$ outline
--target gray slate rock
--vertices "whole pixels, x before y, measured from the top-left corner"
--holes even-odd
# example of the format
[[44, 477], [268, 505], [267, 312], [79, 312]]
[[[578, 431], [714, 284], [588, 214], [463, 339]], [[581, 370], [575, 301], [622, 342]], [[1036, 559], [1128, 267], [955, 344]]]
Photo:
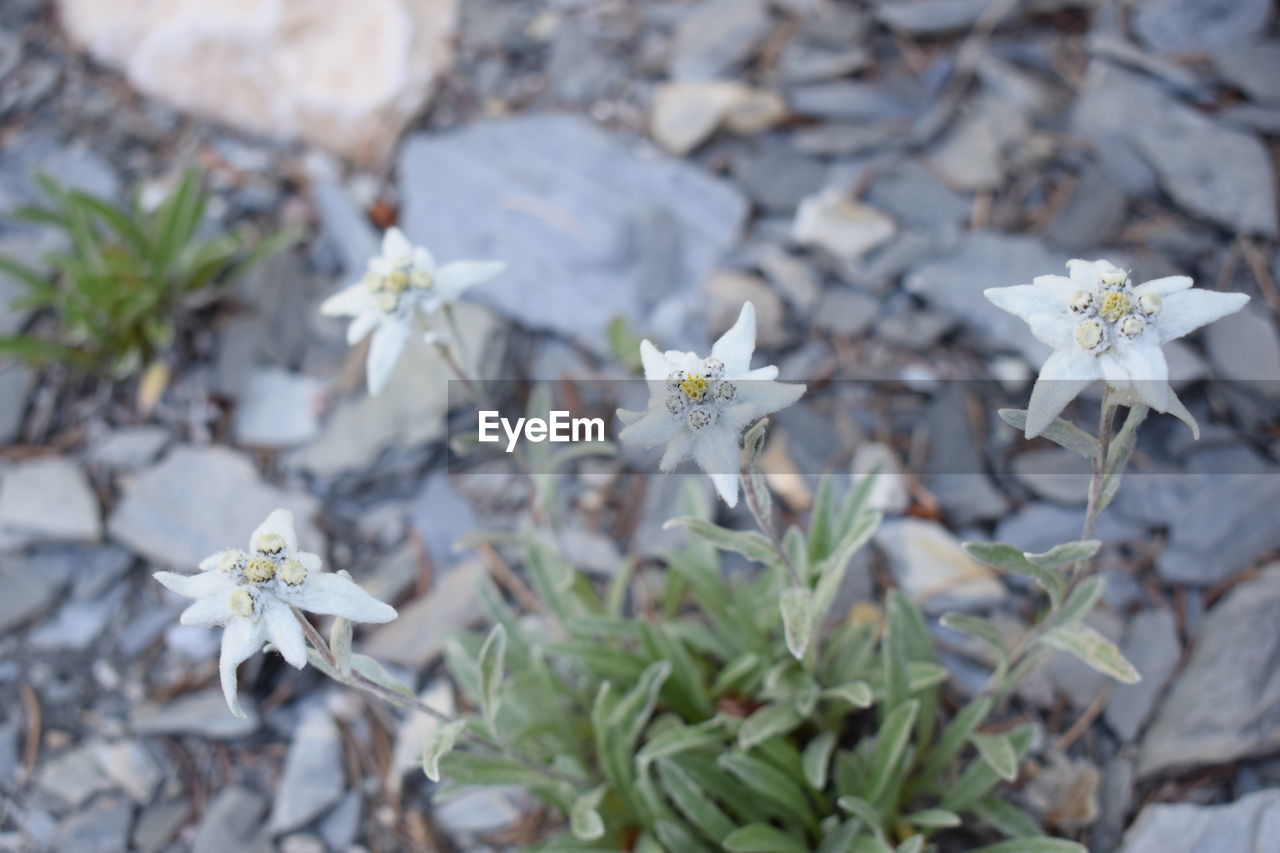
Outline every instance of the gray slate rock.
[[772, 24], [764, 0], [703, 0], [688, 13], [676, 28], [668, 65], [672, 76], [679, 79], [712, 79], [722, 76], [748, 60], [760, 42], [771, 30]]
[[324, 399], [326, 383], [316, 378], [276, 368], [261, 368], [252, 371], [238, 401], [233, 424], [237, 443], [248, 446], [277, 448], [303, 443], [315, 437], [319, 429], [319, 415]]
[[[1013, 513], [1001, 519], [997, 527], [996, 539], [1031, 553], [1043, 553], [1058, 544], [1079, 539], [1081, 533], [1084, 513], [1079, 509], [1072, 509], [1045, 503], [1032, 503], [1023, 506]], [[1095, 537], [1108, 545], [1147, 537], [1145, 527], [1110, 511], [1099, 516]]]
[[92, 463], [116, 472], [132, 471], [151, 463], [167, 445], [173, 436], [163, 427], [142, 426], [116, 430], [94, 444], [89, 451], [89, 458]]
[[877, 317], [881, 307], [880, 301], [866, 294], [845, 288], [827, 290], [821, 298], [816, 308], [813, 320], [813, 324], [816, 329], [844, 338], [855, 338], [863, 334]]
[[46, 612], [70, 576], [70, 566], [54, 557], [47, 558], [38, 554], [25, 557], [8, 557], [0, 562], [0, 587], [5, 591], [0, 597], [0, 633], [4, 633]]
[[148, 702], [139, 705], [132, 714], [131, 729], [138, 734], [190, 734], [212, 739], [236, 739], [253, 733], [259, 727], [259, 718], [251, 700], [241, 695], [241, 704], [247, 716], [241, 720], [229, 712], [222, 691], [216, 687], [183, 696], [165, 705], [159, 705]]
[[936, 256], [914, 267], [903, 280], [907, 289], [963, 321], [985, 337], [992, 349], [1019, 351], [1030, 361], [1037, 364], [1048, 354], [1048, 348], [1035, 339], [1024, 321], [993, 306], [983, 295], [984, 289], [1030, 283], [1036, 276], [1055, 273], [1065, 274], [1067, 257], [1050, 251], [1034, 238], [985, 232], [968, 232]]
[[1202, 113], [1183, 104], [1141, 77], [1096, 60], [1089, 68], [1073, 120], [1077, 130], [1094, 141], [1119, 139], [1131, 146], [1154, 169], [1164, 190], [1183, 208], [1232, 230], [1275, 237], [1277, 230], [1274, 172], [1266, 150], [1256, 137], [1221, 125]]
[[1225, 853], [1267, 853], [1274, 850], [1275, 841], [1280, 835], [1280, 789], [1266, 789], [1249, 795], [1233, 803], [1208, 807], [1185, 803], [1158, 803], [1145, 807], [1125, 835], [1119, 853], [1211, 853], [1216, 850]]
[[99, 800], [64, 820], [58, 830], [58, 839], [56, 849], [84, 853], [115, 853], [126, 849], [133, 820], [133, 807], [126, 797]]
[[1144, 43], [1159, 51], [1194, 51], [1227, 46], [1252, 39], [1264, 30], [1272, 12], [1272, 0], [1144, 0], [1134, 7], [1132, 23], [1135, 32]]
[[1258, 101], [1280, 101], [1280, 44], [1274, 41], [1255, 45], [1236, 44], [1213, 53], [1213, 61], [1221, 77], [1244, 92], [1251, 98]]
[[1092, 165], [1085, 168], [1079, 176], [1079, 181], [1066, 204], [1051, 218], [1045, 237], [1052, 246], [1068, 249], [1078, 249], [1100, 245], [1108, 240], [1122, 224], [1127, 206], [1127, 196], [1121, 187], [1111, 180], [1098, 168]]
[[1190, 661], [1174, 682], [1142, 742], [1138, 775], [1147, 778], [1168, 772], [1228, 763], [1280, 749], [1280, 619], [1280, 566], [1274, 566], [1260, 576], [1236, 587], [1206, 615]]
[[461, 564], [438, 576], [430, 591], [412, 602], [399, 608], [400, 616], [394, 621], [375, 630], [363, 644], [361, 651], [381, 660], [419, 669], [434, 660], [443, 650], [446, 640], [454, 633], [480, 618], [484, 611], [480, 598], [480, 581], [486, 574], [485, 565], [477, 559]]
[[273, 833], [283, 833], [303, 826], [338, 801], [346, 789], [341, 740], [337, 726], [328, 712], [319, 706], [306, 713], [294, 731], [268, 824]]
[[59, 457], [43, 457], [20, 462], [8, 471], [0, 482], [0, 527], [45, 538], [85, 541], [97, 541], [101, 536], [101, 523], [97, 499], [80, 467], [71, 460]]
[[152, 853], [163, 848], [175, 837], [182, 826], [186, 824], [191, 815], [191, 804], [184, 798], [159, 801], [143, 809], [136, 822], [133, 833], [132, 841], [135, 848], [143, 853]]
[[[27, 397], [31, 387], [33, 376], [31, 370], [21, 363], [0, 363], [0, 447], [14, 442], [18, 436], [26, 406]], [[2, 297], [0, 297], [0, 308], [2, 308]]]
[[114, 783], [101, 769], [95, 755], [95, 747], [91, 744], [82, 744], [46, 760], [38, 769], [36, 779], [40, 788], [64, 801], [72, 807], [79, 807], [96, 794], [114, 788]]
[[577, 116], [534, 116], [512, 120], [484, 123], [448, 135], [410, 137], [403, 146], [398, 168], [405, 193], [403, 227], [412, 239], [430, 246], [439, 260], [496, 258], [510, 264], [505, 274], [473, 291], [474, 298], [498, 308], [525, 326], [557, 332], [607, 354], [605, 331], [610, 319], [617, 315], [676, 346], [701, 342], [688, 325], [699, 309], [697, 284], [739, 236], [747, 205], [736, 189], [689, 164], [658, 155], [639, 157], [621, 142]]
[[237, 785], [219, 791], [208, 807], [198, 829], [192, 848], [192, 853], [223, 853], [223, 851], [244, 849], [256, 833], [266, 808], [261, 796], [253, 790]]
[[1115, 684], [1104, 712], [1104, 719], [1123, 741], [1132, 741], [1140, 731], [1153, 710], [1160, 695], [1179, 662], [1181, 651], [1173, 615], [1168, 609], [1142, 611], [1130, 621], [1122, 650], [1125, 656], [1141, 674], [1142, 680], [1133, 684]]
[[1066, 504], [1083, 504], [1087, 501], [1090, 484], [1089, 462], [1073, 451], [1063, 448], [1052, 447], [1026, 450], [1014, 456], [1011, 468], [1018, 479], [1039, 497]]
[[1257, 387], [1266, 387], [1274, 394], [1280, 381], [1280, 335], [1270, 314], [1251, 306], [1208, 325], [1204, 332], [1209, 358], [1215, 369], [1217, 378], [1259, 381], [1270, 384]]
[[275, 508], [291, 509], [302, 550], [324, 553], [324, 537], [311, 521], [318, 503], [310, 495], [286, 491], [263, 481], [248, 458], [223, 447], [178, 446], [157, 465], [139, 475], [108, 520], [111, 534], [129, 547], [157, 563], [183, 571], [191, 571], [207, 556], [228, 547], [245, 547], [250, 534]]

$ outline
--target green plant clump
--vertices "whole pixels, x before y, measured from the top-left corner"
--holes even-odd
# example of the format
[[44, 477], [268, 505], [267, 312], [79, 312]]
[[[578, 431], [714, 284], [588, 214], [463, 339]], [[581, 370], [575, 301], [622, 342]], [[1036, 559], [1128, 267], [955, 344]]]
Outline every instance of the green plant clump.
[[190, 296], [208, 285], [233, 279], [288, 243], [293, 235], [281, 231], [250, 250], [241, 235], [225, 234], [205, 240], [198, 233], [209, 200], [196, 170], [189, 170], [174, 190], [153, 211], [145, 208], [138, 193], [127, 208], [80, 191], [65, 188], [45, 175], [36, 179], [49, 201], [45, 206], [27, 206], [14, 212], [14, 218], [62, 230], [67, 238], [67, 247], [45, 256], [51, 271], [47, 275], [9, 257], [0, 256], [0, 270], [19, 281], [27, 292], [14, 305], [46, 312], [52, 321], [45, 333], [0, 337], [0, 352], [16, 355], [34, 363], [60, 362], [86, 372], [124, 379], [162, 356], [173, 343], [175, 324]]
[[[1034, 725], [988, 728], [999, 690], [984, 690], [952, 715], [940, 706], [939, 687], [947, 678], [921, 614], [904, 596], [891, 591], [883, 614], [860, 619], [829, 613], [851, 558], [874, 534], [880, 515], [866, 506], [871, 477], [837, 503], [829, 479], [821, 487], [807, 532], [793, 526], [781, 537], [778, 550], [762, 532], [731, 531], [709, 522], [710, 509], [689, 491], [683, 516], [671, 523], [694, 533], [686, 548], [669, 554], [648, 598], [630, 590], [645, 587], [627, 565], [602, 589], [567, 564], [548, 540], [532, 533], [519, 543], [540, 610], [518, 617], [491, 586], [485, 596], [496, 625], [490, 633], [463, 635], [447, 649], [450, 672], [477, 713], [465, 717], [466, 732], [503, 750], [451, 748], [462, 724], [426, 752], [427, 775], [444, 778], [444, 795], [463, 785], [519, 784], [566, 817], [564, 831], [533, 849], [767, 853], [865, 853], [932, 849], [935, 834], [980, 827], [1008, 837], [988, 851], [1080, 851], [1080, 844], [1044, 837], [1036, 819], [1010, 803], [997, 785], [1015, 778], [1020, 760], [1033, 743]], [[721, 550], [737, 552], [765, 569], [726, 577]]]

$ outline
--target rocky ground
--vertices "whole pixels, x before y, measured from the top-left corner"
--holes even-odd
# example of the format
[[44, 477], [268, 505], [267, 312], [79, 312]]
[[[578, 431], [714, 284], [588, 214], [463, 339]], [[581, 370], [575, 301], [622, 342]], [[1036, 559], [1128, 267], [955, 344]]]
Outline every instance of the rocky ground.
[[[457, 50], [431, 104], [384, 166], [352, 166], [324, 153], [200, 120], [135, 92], [126, 78], [76, 53], [40, 0], [7, 0], [0, 8], [0, 210], [33, 200], [35, 171], [107, 195], [169, 185], [189, 163], [203, 166], [215, 195], [213, 224], [303, 225], [309, 240], [236, 286], [181, 333], [170, 387], [149, 417], [139, 416], [132, 389], [0, 363], [0, 849], [482, 849], [531, 837], [540, 820], [516, 794], [489, 790], [433, 810], [415, 757], [423, 726], [261, 654], [240, 669], [248, 720], [230, 717], [216, 685], [216, 632], [176, 625], [180, 604], [149, 578], [157, 567], [187, 570], [211, 552], [241, 541], [272, 507], [294, 509], [304, 543], [400, 609], [403, 618], [362, 641], [442, 707], [453, 701], [437, 665], [445, 636], [478, 616], [475, 583], [485, 566], [451, 547], [460, 530], [513, 523], [526, 482], [446, 466], [449, 404], [442, 368], [424, 348], [377, 399], [362, 393], [360, 354], [315, 310], [321, 298], [362, 271], [379, 227], [397, 221], [444, 259], [502, 256], [511, 272], [479, 292], [460, 320], [489, 377], [588, 380], [623, 376], [605, 332], [612, 317], [669, 345], [703, 345], [750, 298], [761, 316], [760, 343], [785, 377], [810, 382], [808, 401], [779, 417], [767, 463], [789, 514], [806, 508], [815, 471], [903, 470], [877, 497], [892, 517], [860, 564], [851, 598], [897, 583], [935, 613], [943, 604], [996, 613], [1014, 630], [1036, 612], [1031, 591], [978, 574], [956, 545], [961, 537], [1001, 538], [1033, 552], [1078, 534], [1085, 494], [1057, 450], [1025, 443], [989, 413], [996, 396], [1022, 400], [1041, 353], [1022, 325], [981, 299], [982, 288], [1022, 283], [1076, 256], [1113, 258], [1143, 279], [1183, 270], [1203, 286], [1252, 294], [1248, 309], [1169, 349], [1176, 383], [1205, 430], [1197, 445], [1171, 417], [1153, 421], [1132, 476], [1099, 529], [1109, 586], [1093, 624], [1120, 642], [1145, 679], [1122, 689], [1065, 660], [1052, 660], [1023, 689], [1019, 707], [1046, 720], [1046, 735], [1018, 797], [1057, 829], [1107, 851], [1255, 850], [1280, 813], [1280, 570], [1274, 508], [1280, 496], [1280, 345], [1275, 173], [1280, 132], [1280, 44], [1271, 0], [1090, 2], [723, 0], [685, 2], [469, 0], [462, 5]], [[678, 478], [638, 477], [654, 460], [631, 454], [593, 463], [563, 485], [576, 511], [566, 537], [583, 565], [605, 571], [626, 553], [650, 553]], [[957, 695], [976, 688], [982, 669], [965, 643], [939, 629]], [[0, 251], [37, 263], [49, 235], [0, 220]], [[39, 321], [10, 306], [0, 313], [0, 334]]]

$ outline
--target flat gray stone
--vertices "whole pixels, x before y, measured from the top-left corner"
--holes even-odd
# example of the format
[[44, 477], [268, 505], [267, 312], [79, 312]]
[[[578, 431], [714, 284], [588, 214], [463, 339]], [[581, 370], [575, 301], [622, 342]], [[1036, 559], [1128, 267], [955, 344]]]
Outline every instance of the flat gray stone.
[[1221, 77], [1244, 92], [1251, 98], [1258, 101], [1280, 101], [1280, 43], [1272, 41], [1259, 44], [1236, 44], [1213, 53], [1213, 61]]
[[1211, 585], [1255, 564], [1257, 559], [1280, 546], [1280, 525], [1265, 523], [1230, 523], [1223, 520], [1258, 518], [1259, 507], [1273, 507], [1280, 504], [1280, 471], [1256, 468], [1250, 473], [1213, 473], [1181, 476], [1130, 476], [1121, 489], [1134, 488], [1133, 497], [1124, 503], [1126, 510], [1161, 490], [1169, 491], [1163, 518], [1156, 522], [1169, 528], [1168, 538], [1155, 567], [1162, 578], [1169, 582]]
[[39, 556], [7, 557], [0, 562], [0, 587], [5, 591], [0, 597], [0, 633], [6, 632], [46, 612], [53, 603], [59, 592], [66, 584], [70, 575], [70, 566], [55, 559], [46, 560]]
[[[1043, 553], [1059, 543], [1080, 539], [1084, 515], [1083, 510], [1036, 502], [1027, 504], [1001, 519], [996, 529], [996, 539], [1031, 553]], [[1103, 512], [1098, 521], [1095, 536], [1108, 545], [1147, 538], [1147, 531], [1145, 527], [1114, 512]]]
[[1264, 145], [1252, 135], [1223, 126], [1206, 115], [1179, 102], [1143, 78], [1100, 61], [1091, 63], [1073, 119], [1076, 130], [1095, 141], [1119, 139], [1130, 145], [1154, 170], [1163, 189], [1184, 209], [1234, 231], [1274, 237], [1277, 233], [1276, 202], [1273, 167]]
[[1266, 789], [1246, 796], [1233, 803], [1208, 807], [1185, 803], [1156, 803], [1144, 808], [1125, 835], [1119, 853], [1245, 853], [1266, 853], [1275, 849], [1275, 841], [1280, 835], [1280, 790]]
[[1274, 394], [1280, 389], [1280, 335], [1270, 314], [1250, 304], [1244, 309], [1205, 326], [1204, 336], [1210, 361], [1215, 369], [1217, 378], [1242, 380], [1261, 383], [1257, 386]]
[[71, 460], [60, 457], [43, 457], [20, 462], [8, 471], [0, 482], [0, 527], [45, 538], [95, 542], [101, 538], [101, 523], [97, 499], [80, 467]]
[[460, 564], [440, 575], [428, 593], [399, 609], [400, 615], [396, 620], [374, 630], [362, 645], [361, 651], [381, 660], [417, 669], [423, 667], [440, 655], [448, 638], [454, 633], [479, 619], [484, 612], [479, 593], [479, 583], [486, 574], [485, 565], [477, 559]]
[[454, 545], [460, 537], [477, 527], [478, 520], [467, 499], [458, 491], [444, 472], [429, 475], [415, 502], [413, 512], [413, 521], [418, 533], [422, 536], [433, 564], [440, 567], [452, 565], [460, 561], [462, 555], [455, 552]]
[[94, 745], [93, 754], [101, 769], [135, 801], [141, 805], [147, 804], [163, 779], [162, 771], [144, 743], [138, 740], [124, 740], [109, 743], [103, 742]]
[[474, 125], [454, 134], [410, 137], [403, 146], [398, 168], [405, 195], [402, 224], [409, 237], [430, 247], [441, 263], [459, 259], [498, 259], [508, 262], [506, 273], [472, 291], [470, 297], [491, 305], [527, 327], [558, 332], [601, 353], [607, 353], [606, 327], [617, 314], [672, 345], [692, 344], [697, 336], [687, 326], [699, 307], [697, 284], [737, 239], [746, 213], [745, 199], [728, 184], [687, 163], [659, 155], [639, 156], [620, 141], [578, 117], [541, 115]]
[[116, 785], [101, 769], [95, 755], [95, 747], [91, 744], [83, 744], [44, 761], [37, 771], [36, 780], [41, 790], [54, 795], [73, 807], [79, 807], [95, 794], [112, 789]]
[[141, 704], [134, 710], [131, 720], [131, 730], [138, 734], [166, 734], [195, 735], [213, 739], [234, 739], [247, 736], [257, 730], [260, 721], [249, 697], [241, 696], [241, 703], [247, 717], [241, 719], [230, 713], [221, 690], [216, 687], [183, 696], [165, 705], [148, 702]]
[[275, 368], [260, 368], [251, 372], [243, 392], [238, 399], [233, 424], [237, 444], [246, 446], [279, 448], [303, 443], [313, 438], [319, 431], [319, 417], [326, 393], [326, 383], [320, 379]]
[[268, 823], [272, 833], [283, 833], [303, 826], [338, 801], [345, 789], [345, 774], [340, 734], [332, 716], [320, 706], [306, 713], [295, 728]]
[[1175, 671], [1181, 655], [1174, 617], [1168, 609], [1144, 611], [1136, 615], [1129, 623], [1122, 651], [1143, 678], [1135, 684], [1114, 684], [1104, 715], [1106, 722], [1123, 741], [1132, 741], [1140, 731], [1154, 708], [1166, 684]]
[[1280, 749], [1280, 619], [1280, 566], [1274, 566], [1256, 578], [1234, 588], [1206, 615], [1189, 662], [1176, 678], [1142, 741], [1138, 773], [1144, 778], [1206, 766], [1227, 764]]
[[691, 9], [676, 27], [668, 66], [672, 76], [679, 79], [710, 79], [722, 76], [748, 60], [762, 39], [770, 32], [772, 25], [764, 0], [704, 0]]
[[163, 849], [177, 834], [181, 827], [185, 825], [191, 816], [191, 805], [184, 797], [159, 801], [143, 809], [135, 824], [132, 839], [134, 847], [143, 853], [150, 853]]
[[126, 849], [133, 820], [133, 806], [126, 797], [99, 800], [64, 820], [58, 829], [58, 841], [55, 849], [88, 853], [115, 853]]
[[891, 572], [907, 596], [930, 613], [988, 605], [1001, 600], [1006, 594], [1005, 588], [990, 569], [974, 561], [961, 548], [959, 540], [943, 527], [935, 522], [912, 518], [887, 520], [876, 533], [873, 540], [885, 555]]
[[1047, 274], [1065, 274], [1067, 256], [1052, 252], [1034, 238], [999, 234], [992, 232], [971, 232], [963, 235], [937, 255], [915, 266], [904, 279], [906, 289], [961, 320], [985, 337], [987, 345], [994, 349], [1020, 352], [1031, 362], [1039, 364], [1048, 353], [1049, 349], [1033, 337], [1024, 320], [996, 308], [982, 294], [986, 288], [1028, 284], [1037, 276]]
[[[18, 436], [26, 406], [27, 397], [30, 390], [33, 377], [31, 370], [21, 363], [15, 362], [5, 363], [0, 361], [0, 447], [12, 443]], [[4, 310], [0, 301], [0, 314]]]
[[103, 632], [113, 616], [120, 612], [127, 591], [123, 586], [118, 586], [105, 596], [94, 600], [72, 600], [63, 605], [53, 618], [33, 629], [30, 633], [29, 639], [33, 647], [44, 650], [59, 649], [77, 651], [83, 651], [96, 641], [101, 642]]
[[276, 508], [292, 510], [301, 548], [308, 551], [324, 553], [324, 537], [311, 521], [318, 504], [311, 495], [283, 490], [262, 480], [249, 459], [223, 446], [196, 447], [183, 445], [174, 449], [157, 465], [140, 474], [130, 486], [107, 523], [112, 536], [130, 548], [157, 563], [183, 571], [193, 571], [201, 560], [227, 547], [245, 547], [253, 530]]
[[1132, 23], [1135, 33], [1147, 45], [1159, 51], [1199, 51], [1210, 48], [1223, 47], [1250, 40], [1265, 30], [1272, 11], [1271, 0], [1141, 0], [1133, 10]]
[[173, 436], [163, 427], [142, 426], [115, 430], [94, 444], [89, 451], [90, 462], [116, 472], [132, 471], [151, 463], [170, 442]]
[[239, 785], [233, 785], [218, 792], [209, 804], [198, 829], [192, 847], [192, 853], [222, 853], [228, 850], [239, 850], [247, 848], [261, 824], [261, 817], [267, 809], [263, 799], [257, 792]]
[[1013, 458], [1011, 467], [1015, 476], [1037, 496], [1065, 504], [1083, 504], [1087, 501], [1091, 478], [1088, 461], [1075, 452], [1064, 448], [1053, 447], [1029, 449], [1019, 453]]

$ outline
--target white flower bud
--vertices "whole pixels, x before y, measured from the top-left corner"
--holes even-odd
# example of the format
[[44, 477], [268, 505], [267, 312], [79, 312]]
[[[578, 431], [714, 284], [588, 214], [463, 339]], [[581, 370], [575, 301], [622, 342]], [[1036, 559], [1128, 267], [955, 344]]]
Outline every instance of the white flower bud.
[[708, 427], [714, 422], [715, 416], [713, 412], [704, 407], [695, 407], [687, 414], [687, 424], [692, 431], [698, 432]]
[[1091, 354], [1096, 354], [1106, 348], [1106, 336], [1104, 326], [1095, 320], [1087, 320], [1077, 326], [1075, 332], [1075, 340], [1080, 347]]
[[1134, 314], [1124, 318], [1119, 325], [1120, 334], [1129, 340], [1135, 340], [1141, 336], [1145, 328], [1146, 323], [1140, 315]]
[[1069, 308], [1071, 312], [1078, 315], [1089, 316], [1096, 314], [1097, 306], [1094, 296], [1090, 291], [1083, 289], [1076, 291], [1069, 300]]
[[718, 381], [724, 377], [725, 373], [725, 365], [721, 360], [713, 357], [710, 357], [703, 360], [703, 373], [706, 379], [710, 382]]
[[1146, 293], [1139, 297], [1138, 304], [1139, 309], [1145, 314], [1149, 316], [1154, 316], [1160, 313], [1163, 305], [1161, 296], [1157, 293]]

